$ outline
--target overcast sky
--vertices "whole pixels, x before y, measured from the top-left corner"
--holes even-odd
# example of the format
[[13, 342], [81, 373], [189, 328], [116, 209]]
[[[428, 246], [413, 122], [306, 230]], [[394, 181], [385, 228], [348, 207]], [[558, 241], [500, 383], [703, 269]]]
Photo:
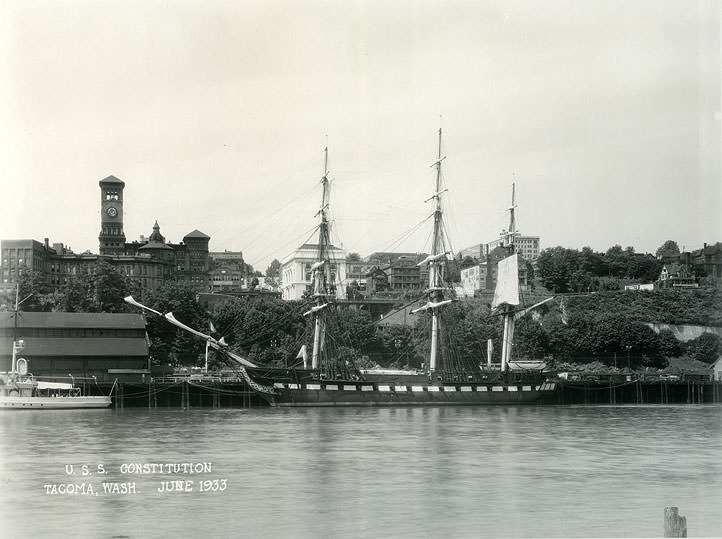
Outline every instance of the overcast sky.
[[377, 2], [307, 1], [5, 1], [0, 6], [0, 175], [3, 181], [0, 238], [62, 241], [76, 252], [97, 251], [100, 227], [99, 180], [112, 174], [126, 182], [124, 228], [128, 241], [150, 233], [156, 219], [168, 241], [178, 242], [195, 228], [211, 236], [210, 250], [242, 250], [247, 262], [263, 271], [273, 258], [281, 259], [310, 236], [319, 202], [324, 146], [328, 145], [336, 244], [364, 256], [377, 250], [428, 250], [429, 221], [415, 235], [406, 233], [432, 212], [425, 200], [433, 191], [438, 129], [442, 127], [448, 232], [455, 250], [494, 239], [507, 223], [512, 181], [517, 184], [517, 222], [522, 234], [540, 235], [542, 245], [605, 250], [616, 243], [652, 253], [668, 238], [691, 250], [722, 239], [722, 194], [720, 101], [720, 3], [715, 1], [381, 1]]

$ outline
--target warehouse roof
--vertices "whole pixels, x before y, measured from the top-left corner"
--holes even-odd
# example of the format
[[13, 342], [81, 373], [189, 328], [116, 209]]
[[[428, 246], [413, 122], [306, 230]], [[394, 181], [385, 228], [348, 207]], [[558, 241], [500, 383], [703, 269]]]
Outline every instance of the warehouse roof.
[[[144, 329], [146, 324], [143, 315], [135, 313], [77, 313], [55, 312], [17, 312], [17, 328], [45, 327], [50, 328], [75, 328], [130, 329]], [[0, 327], [10, 328], [15, 326], [15, 312], [2, 312], [0, 316]]]

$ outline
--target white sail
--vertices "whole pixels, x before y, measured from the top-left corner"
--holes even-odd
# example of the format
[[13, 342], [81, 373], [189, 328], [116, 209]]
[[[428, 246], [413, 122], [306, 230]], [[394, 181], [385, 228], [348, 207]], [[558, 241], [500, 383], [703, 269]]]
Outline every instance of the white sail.
[[516, 253], [498, 262], [497, 277], [497, 282], [491, 308], [494, 309], [504, 304], [515, 306], [520, 304], [518, 258]]

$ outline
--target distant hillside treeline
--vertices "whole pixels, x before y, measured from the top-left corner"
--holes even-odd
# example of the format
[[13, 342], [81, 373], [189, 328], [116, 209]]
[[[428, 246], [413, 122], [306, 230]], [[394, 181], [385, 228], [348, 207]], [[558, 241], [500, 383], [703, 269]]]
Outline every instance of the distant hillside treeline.
[[573, 361], [579, 363], [599, 362], [610, 365], [637, 367], [665, 367], [667, 357], [688, 356], [707, 363], [714, 361], [722, 351], [722, 339], [715, 334], [707, 333], [687, 343], [679, 342], [671, 331], [665, 330], [657, 334], [644, 323], [649, 322], [711, 326], [722, 327], [722, 293], [717, 289], [673, 290], [604, 292], [580, 296], [567, 296], [542, 313], [534, 325], [528, 319], [519, 329], [520, 346], [516, 350], [523, 354], [523, 344], [527, 337], [527, 328], [534, 327], [538, 335], [536, 342], [546, 342], [543, 351], [557, 361]]
[[620, 245], [615, 245], [603, 253], [594, 251], [589, 247], [584, 247], [580, 250], [560, 246], [544, 249], [536, 260], [538, 271], [537, 276], [545, 288], [556, 293], [596, 291], [601, 290], [617, 290], [622, 288], [620, 280], [629, 279], [649, 284], [659, 278], [663, 265], [655, 255], [636, 253], [632, 246], [623, 249]]
[[587, 295], [565, 297], [565, 308], [571, 312], [595, 311], [600, 312], [612, 312], [626, 317], [632, 321], [698, 325], [722, 327], [722, 291], [715, 289], [667, 289], [650, 291], [600, 292]]

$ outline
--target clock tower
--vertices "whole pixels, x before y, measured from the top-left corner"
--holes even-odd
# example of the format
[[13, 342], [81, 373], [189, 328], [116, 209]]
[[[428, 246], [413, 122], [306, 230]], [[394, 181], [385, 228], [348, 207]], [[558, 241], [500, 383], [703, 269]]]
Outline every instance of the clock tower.
[[99, 255], [124, 255], [126, 238], [123, 229], [123, 190], [125, 185], [123, 181], [111, 175], [105, 178], [99, 182], [101, 193], [101, 230], [99, 236]]

